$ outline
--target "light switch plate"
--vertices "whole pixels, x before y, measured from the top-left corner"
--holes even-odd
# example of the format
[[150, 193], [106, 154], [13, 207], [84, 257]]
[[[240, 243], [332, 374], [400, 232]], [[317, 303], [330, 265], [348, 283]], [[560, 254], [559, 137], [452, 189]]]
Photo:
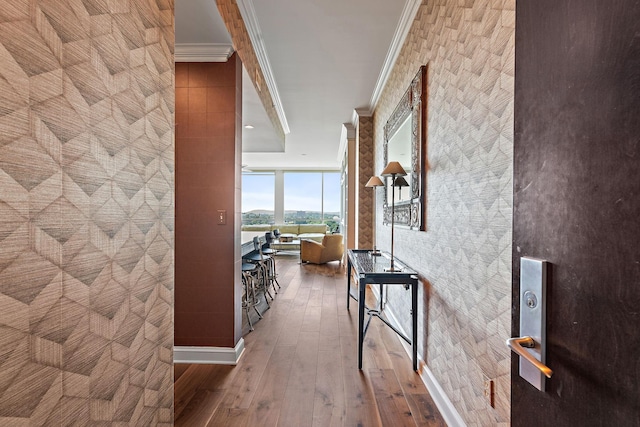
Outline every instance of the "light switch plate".
[[218, 210], [217, 213], [217, 224], [220, 225], [225, 225], [226, 223], [226, 210]]
[[[546, 296], [547, 274], [547, 261], [522, 256], [520, 266], [520, 337], [530, 336], [535, 342], [535, 347], [525, 349], [536, 359], [545, 365], [546, 353]], [[545, 391], [545, 377], [543, 373], [524, 358], [520, 357], [519, 370], [519, 375], [541, 391]]]

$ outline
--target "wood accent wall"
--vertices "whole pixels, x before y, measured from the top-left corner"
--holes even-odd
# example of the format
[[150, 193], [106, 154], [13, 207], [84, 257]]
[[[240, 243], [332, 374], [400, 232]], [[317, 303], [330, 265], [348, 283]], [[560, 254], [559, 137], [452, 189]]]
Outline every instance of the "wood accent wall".
[[[181, 346], [234, 347], [240, 337], [241, 325], [241, 311], [238, 291], [241, 290], [239, 256], [240, 204], [240, 147], [241, 116], [242, 64], [236, 53], [225, 63], [176, 63], [176, 273], [175, 344]], [[226, 210], [226, 225], [217, 224], [218, 210]]]
[[544, 393], [536, 390], [518, 375], [519, 363], [517, 356], [512, 356], [512, 426], [640, 426], [640, 330], [639, 326], [640, 280], [640, 119], [640, 2], [633, 0], [621, 0], [611, 4], [595, 0], [583, 0], [578, 3], [545, 0], [533, 2], [517, 2], [515, 108], [513, 254], [513, 307], [512, 336], [519, 335], [519, 303], [520, 257], [527, 256], [545, 259], [550, 263], [546, 299], [546, 364], [555, 371]]
[[174, 38], [173, 1], [4, 0], [0, 9], [0, 425], [172, 425], [173, 396], [173, 271], [174, 77], [173, 58]]

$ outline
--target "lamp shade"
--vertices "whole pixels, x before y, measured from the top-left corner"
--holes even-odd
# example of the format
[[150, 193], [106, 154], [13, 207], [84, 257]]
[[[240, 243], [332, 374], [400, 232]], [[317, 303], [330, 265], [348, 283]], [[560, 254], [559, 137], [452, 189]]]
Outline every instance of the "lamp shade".
[[401, 166], [399, 162], [395, 161], [393, 161], [388, 163], [384, 170], [382, 171], [381, 175], [386, 177], [387, 176], [398, 175], [402, 176], [406, 176], [407, 174], [403, 167]]
[[409, 185], [409, 184], [403, 176], [397, 176], [394, 182], [394, 186], [399, 187], [408, 187]]
[[372, 176], [367, 182], [365, 185], [365, 187], [377, 187], [384, 186], [384, 185], [381, 179], [377, 176]]

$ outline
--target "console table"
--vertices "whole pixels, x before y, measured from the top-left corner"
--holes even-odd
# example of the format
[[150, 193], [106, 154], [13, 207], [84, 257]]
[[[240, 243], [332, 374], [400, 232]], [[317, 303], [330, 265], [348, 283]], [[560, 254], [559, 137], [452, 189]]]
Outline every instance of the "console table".
[[[350, 249], [348, 253], [347, 278], [347, 310], [349, 310], [350, 300], [352, 298], [358, 301], [358, 368], [362, 370], [362, 357], [364, 337], [372, 317], [377, 317], [408, 343], [412, 345], [413, 367], [414, 371], [418, 371], [417, 354], [417, 312], [418, 274], [395, 258], [393, 263], [402, 270], [390, 272], [384, 270], [390, 266], [390, 254], [383, 252], [373, 256], [372, 250]], [[411, 288], [412, 308], [412, 338], [410, 339], [397, 328], [381, 316], [383, 287], [385, 285], [404, 285], [406, 289]], [[378, 310], [367, 308], [365, 304], [365, 291], [368, 284], [380, 284], [380, 302]], [[358, 278], [358, 292], [357, 296], [351, 293], [351, 280], [352, 268]], [[364, 322], [365, 314], [369, 316], [366, 326]]]

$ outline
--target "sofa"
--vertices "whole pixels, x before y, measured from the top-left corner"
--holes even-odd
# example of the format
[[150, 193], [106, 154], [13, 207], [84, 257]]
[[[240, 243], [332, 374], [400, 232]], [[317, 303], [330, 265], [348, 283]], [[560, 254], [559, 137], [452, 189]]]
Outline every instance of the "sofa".
[[327, 235], [328, 229], [326, 224], [254, 224], [252, 225], [243, 225], [240, 229], [244, 232], [266, 232], [278, 229], [281, 234], [291, 236], [293, 241], [289, 242], [276, 242], [271, 246], [277, 250], [300, 250], [300, 245], [299, 241], [303, 239], [315, 241], [321, 243], [325, 235]]

